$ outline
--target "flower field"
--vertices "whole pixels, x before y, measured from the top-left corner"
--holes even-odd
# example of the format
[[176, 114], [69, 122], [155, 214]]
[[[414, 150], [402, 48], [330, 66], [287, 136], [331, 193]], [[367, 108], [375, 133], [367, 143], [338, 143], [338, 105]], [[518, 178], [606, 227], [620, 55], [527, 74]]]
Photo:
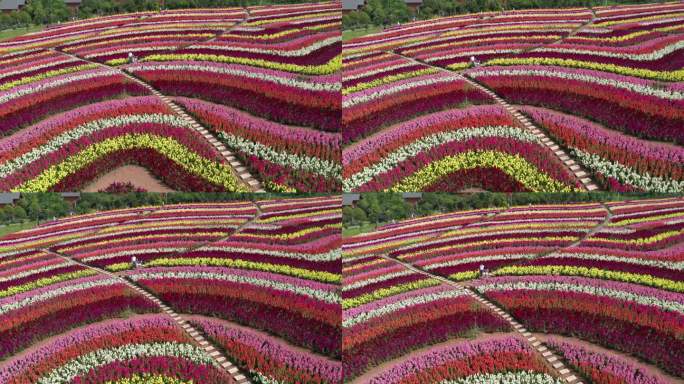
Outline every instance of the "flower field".
[[[317, 197], [311, 198], [153, 206], [100, 212], [53, 221], [2, 237], [0, 243], [0, 379], [4, 383], [254, 383], [340, 383], [342, 379], [340, 322], [341, 201], [339, 197]], [[143, 264], [133, 269], [132, 256]]]
[[[340, 109], [339, 105], [341, 50], [339, 2], [279, 6], [157, 11], [110, 16], [60, 24], [0, 43], [0, 189], [6, 191], [71, 191], [91, 188], [110, 173], [119, 181], [142, 185], [141, 176], [128, 174], [125, 166], [136, 166], [167, 189], [185, 191], [244, 191], [255, 190], [327, 192], [341, 190]], [[134, 54], [136, 62], [130, 63], [127, 55]]]
[[[684, 377], [681, 363], [684, 357], [684, 290], [682, 270], [684, 198], [657, 199], [596, 203], [575, 203], [460, 211], [402, 221], [344, 239], [342, 304], [343, 310], [343, 363], [349, 382], [398, 383], [552, 382], [619, 383], [680, 383]], [[490, 272], [481, 277], [480, 264]]]
[[[497, 191], [558, 191], [589, 188], [594, 180], [598, 188], [615, 191], [684, 192], [681, 168], [684, 118], [684, 33], [681, 1], [660, 4], [567, 9], [510, 11], [461, 15], [404, 24], [345, 42], [343, 49], [343, 187], [345, 191], [391, 190], [396, 191], [461, 191], [473, 188]], [[473, 67], [472, 56], [481, 64]]]

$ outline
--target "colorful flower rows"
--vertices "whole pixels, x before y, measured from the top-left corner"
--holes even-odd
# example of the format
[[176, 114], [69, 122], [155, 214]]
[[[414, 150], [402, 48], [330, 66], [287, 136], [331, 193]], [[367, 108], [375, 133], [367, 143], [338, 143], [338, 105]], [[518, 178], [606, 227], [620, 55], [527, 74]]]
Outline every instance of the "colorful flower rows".
[[526, 260], [568, 245], [578, 240], [603, 220], [607, 212], [598, 203], [565, 207], [561, 206], [538, 206], [530, 208], [513, 208], [500, 212], [496, 216], [439, 234], [428, 241], [424, 241], [398, 248], [390, 253], [391, 256], [410, 263], [427, 271], [455, 280], [465, 280], [477, 277], [479, 266], [483, 265], [490, 270], [496, 270], [512, 264], [516, 265]]
[[345, 60], [343, 78], [342, 114], [343, 138], [345, 142], [355, 141], [379, 131], [384, 127], [399, 123], [425, 114], [471, 104], [487, 104], [493, 102], [488, 96], [468, 85], [461, 79], [424, 65], [420, 65], [395, 55], [387, 57], [381, 56], [371, 61]]
[[336, 298], [335, 285], [322, 283], [265, 272], [213, 267], [180, 267], [159, 269], [148, 268], [143, 272], [133, 272], [130, 277], [182, 313], [194, 313], [218, 317], [254, 328], [261, 329], [286, 339], [297, 345], [334, 357], [339, 356], [339, 305]]
[[219, 204], [172, 205], [161, 208], [157, 207], [152, 211], [141, 216], [130, 219], [119, 225], [102, 229], [92, 234], [82, 234], [77, 238], [60, 242], [52, 247], [54, 251], [71, 256], [78, 260], [100, 268], [116, 271], [132, 268], [130, 258], [134, 256], [145, 264], [161, 263], [161, 260], [167, 260], [189, 248], [207, 242], [224, 238], [256, 214], [256, 208], [250, 203], [225, 203]]
[[579, 69], [565, 69], [553, 66], [528, 65], [507, 67], [494, 66], [470, 71], [469, 75], [488, 86], [501, 96], [513, 103], [528, 104], [556, 109], [598, 121], [611, 129], [619, 130], [634, 136], [663, 141], [672, 141], [679, 144], [684, 142], [679, 128], [684, 122], [683, 95], [680, 90], [660, 86], [656, 82], [603, 73], [598, 71]]
[[[128, 288], [121, 278], [136, 282], [184, 315], [201, 314], [226, 320], [191, 317], [218, 347], [226, 345], [226, 355], [257, 381], [338, 383], [342, 381], [341, 353], [340, 242], [340, 197], [315, 197], [254, 202], [204, 203], [143, 207], [59, 219], [3, 238], [0, 259], [0, 347], [0, 378], [3, 383], [175, 383], [225, 383], [232, 380], [230, 372], [220, 367], [204, 347], [196, 346], [171, 317], [144, 313], [159, 311], [156, 304]], [[130, 269], [132, 255], [144, 264], [117, 276], [102, 274], [68, 260], [69, 256], [85, 264], [115, 270]], [[180, 267], [154, 267], [174, 260], [182, 262]], [[210, 258], [193, 257], [197, 249], [214, 255]], [[230, 235], [238, 229], [247, 233]], [[238, 236], [252, 241], [237, 241]], [[49, 248], [50, 252], [35, 249]]]
[[684, 159], [684, 152], [681, 148], [624, 136], [606, 129], [583, 119], [539, 108], [525, 107], [521, 110], [530, 116], [541, 126], [552, 134], [556, 140], [571, 149], [572, 154], [588, 169], [610, 190], [621, 191], [637, 190], [661, 192], [684, 192], [684, 170], [681, 166]]
[[0, 268], [0, 320], [3, 324], [0, 328], [0, 358], [5, 358], [27, 348], [33, 343], [88, 323], [103, 320], [130, 312], [145, 313], [157, 310], [153, 304], [142, 297], [134, 295], [132, 291], [118, 280], [97, 275], [94, 271], [41, 251], [2, 254]]
[[[181, 118], [169, 113], [168, 108], [154, 97], [140, 97], [93, 104], [47, 119], [2, 141], [1, 145], [4, 150], [1, 155], [4, 161], [0, 166], [4, 190], [40, 191], [49, 190], [73, 190], [81, 188], [93, 179], [123, 163], [136, 163], [146, 167], [167, 184], [179, 189], [208, 190], [238, 190], [242, 187], [228, 166], [221, 163], [220, 154]], [[165, 169], [160, 164], [169, 165]]]
[[8, 135], [41, 119], [65, 110], [92, 103], [120, 97], [124, 95], [145, 95], [149, 92], [138, 84], [132, 82], [114, 71], [86, 66], [75, 67], [79, 71], [63, 74], [58, 71], [44, 72], [40, 75], [22, 79], [30, 82], [14, 84], [2, 83], [8, 86], [0, 91], [0, 117], [3, 122], [1, 135]]
[[[401, 191], [460, 191], [471, 187], [500, 191], [540, 190], [545, 191], [561, 190], [562, 186], [549, 182], [554, 179], [571, 188], [576, 186], [573, 177], [557, 177], [569, 170], [555, 160], [556, 155], [567, 161], [562, 153], [546, 154], [550, 159], [539, 160], [550, 168], [540, 170], [538, 164], [529, 163], [530, 151], [505, 141], [467, 146], [459, 153], [442, 160], [435, 157], [425, 148], [423, 157], [430, 160], [430, 165], [404, 161], [417, 154], [419, 146], [397, 148], [385, 142], [384, 133], [405, 124], [417, 123], [444, 110], [455, 111], [470, 104], [492, 103], [488, 96], [465, 86], [459, 72], [485, 86], [510, 103], [523, 105], [520, 109], [528, 113], [535, 110], [527, 104], [588, 118], [549, 122], [549, 116], [535, 122], [572, 150], [569, 154], [593, 175], [604, 188], [620, 191], [638, 190], [676, 192], [681, 191], [676, 146], [646, 140], [682, 143], [681, 128], [684, 123], [682, 91], [679, 80], [684, 79], [681, 56], [684, 51], [681, 4], [666, 4], [637, 7], [608, 7], [596, 10], [585, 9], [533, 10], [453, 16], [391, 27], [382, 32], [345, 42], [343, 81], [343, 138], [345, 143], [358, 142], [345, 148], [345, 152], [356, 152], [356, 145], [377, 139], [386, 152], [374, 152], [373, 172], [359, 162], [352, 164], [343, 156], [344, 191], [396, 190]], [[459, 129], [451, 129], [431, 138], [433, 145], [447, 145]], [[500, 126], [485, 123], [471, 128], [494, 129]], [[516, 149], [503, 154], [497, 145]], [[390, 174], [396, 166], [404, 171], [401, 175]], [[472, 69], [471, 57], [482, 63]], [[498, 164], [512, 171], [504, 172], [491, 164]], [[409, 135], [404, 145], [416, 138]], [[406, 178], [407, 172], [416, 174]]]
[[285, 185], [300, 191], [313, 191], [320, 192], [340, 189], [341, 168], [339, 135], [282, 125], [261, 119], [232, 108], [195, 99], [177, 98], [176, 100], [188, 111], [215, 129], [219, 138], [240, 157], [243, 163], [248, 165], [252, 172], [260, 175], [261, 179], [281, 185]]
[[192, 345], [187, 335], [169, 318], [156, 315], [143, 315], [124, 320], [113, 320], [95, 324], [61, 335], [27, 354], [12, 358], [0, 365], [0, 378], [7, 384], [36, 383], [46, 384], [69, 382], [82, 384], [91, 383], [118, 382], [125, 380], [132, 382], [150, 382], [140, 379], [153, 377], [160, 382], [183, 382], [224, 383], [230, 380], [229, 374], [223, 370], [198, 346]]
[[[239, 131], [227, 128], [236, 122], [226, 114], [206, 116], [206, 103], [191, 99], [179, 102], [217, 133], [233, 133], [219, 137], [237, 157], [216, 150], [209, 140], [197, 133], [194, 126], [153, 98], [159, 108], [137, 115], [118, 106], [98, 115], [98, 120], [77, 119], [84, 125], [106, 127], [93, 136], [81, 132], [87, 127], [65, 123], [62, 140], [51, 142], [51, 149], [34, 146], [32, 158], [23, 150], [26, 156], [5, 170], [3, 190], [34, 191], [87, 189], [102, 176], [131, 165], [144, 168], [166, 188], [176, 190], [209, 191], [243, 191], [249, 188], [236, 176], [246, 168], [227, 164], [238, 160], [260, 181], [263, 188], [279, 192], [323, 192], [340, 190], [339, 103], [341, 56], [340, 13], [338, 2], [264, 7], [162, 11], [97, 18], [88, 21], [68, 23], [0, 45], [0, 118], [3, 122], [0, 134], [35, 132], [32, 125], [55, 124], [51, 119], [64, 119], [91, 112], [87, 109], [103, 102], [127, 103], [128, 96], [148, 95], [149, 90], [124, 75], [130, 73], [165, 94], [183, 96], [224, 104], [228, 108], [216, 107], [240, 114]], [[262, 127], [258, 134], [248, 134], [253, 123]], [[274, 129], [280, 132], [275, 140], [268, 139]], [[10, 171], [26, 176], [7, 177]], [[9, 154], [0, 154], [9, 160], [15, 159]], [[67, 135], [76, 129], [80, 134]], [[31, 169], [19, 171], [25, 165]]]
[[490, 184], [484, 179], [479, 179], [476, 186], [497, 190], [568, 191], [575, 183], [574, 178], [541, 143], [536, 136], [516, 126], [511, 117], [501, 107], [483, 106], [437, 113], [391, 127], [344, 150], [343, 156], [344, 172], [344, 189], [348, 191], [358, 190], [363, 191], [390, 189], [400, 191], [424, 190], [443, 180], [456, 181], [454, 192], [467, 186], [458, 182], [460, 173], [464, 171], [493, 170], [507, 175], [513, 182], [509, 184], [499, 185]]
[[334, 75], [308, 78], [277, 71], [233, 64], [229, 65], [189, 61], [172, 61], [160, 63], [140, 63], [131, 65], [126, 69], [144, 79], [163, 93], [202, 99], [226, 105], [272, 121], [292, 125], [315, 128], [326, 131], [339, 131], [339, 79]]
[[481, 340], [459, 342], [434, 348], [406, 360], [371, 378], [368, 382], [373, 384], [386, 383], [448, 383], [471, 384], [535, 383], [552, 384], [562, 383], [560, 379], [554, 378], [542, 361], [527, 344], [513, 336], [496, 336]]
[[[414, 350], [479, 331], [490, 332], [507, 329], [506, 323], [481, 307], [463, 291], [444, 284], [437, 280], [410, 270], [394, 261], [372, 255], [383, 250], [374, 249], [372, 240], [362, 235], [348, 239], [344, 246], [342, 300], [343, 315], [342, 322], [342, 337], [343, 363], [346, 380], [360, 376], [375, 366], [411, 353]], [[456, 225], [457, 221], [445, 220], [444, 227], [448, 228], [447, 223]], [[402, 238], [399, 232], [396, 238], [387, 233], [389, 239]]]
[[671, 382], [663, 376], [654, 372], [647, 366], [640, 364], [620, 356], [603, 352], [596, 351], [593, 346], [590, 347], [584, 346], [576, 342], [566, 340], [559, 338], [552, 338], [546, 343], [551, 347], [561, 353], [564, 358], [585, 375], [590, 378], [593, 383], [600, 384], [606, 384], [618, 381], [627, 384], [665, 384]]
[[265, 334], [222, 321], [210, 319], [196, 319], [192, 322], [205, 332], [209, 337], [223, 347], [242, 369], [249, 372], [253, 381], [260, 382], [330, 384], [341, 383], [343, 374], [341, 363], [309, 352], [297, 349], [282, 341]]
[[514, 317], [523, 323], [528, 329], [538, 332], [569, 335], [637, 356], [677, 376], [683, 375], [681, 362], [684, 346], [681, 337], [684, 331], [682, 319], [682, 306], [684, 298], [680, 293], [673, 293], [626, 283], [618, 283], [589, 278], [542, 276], [502, 277], [486, 279], [476, 284], [476, 289], [503, 306]]

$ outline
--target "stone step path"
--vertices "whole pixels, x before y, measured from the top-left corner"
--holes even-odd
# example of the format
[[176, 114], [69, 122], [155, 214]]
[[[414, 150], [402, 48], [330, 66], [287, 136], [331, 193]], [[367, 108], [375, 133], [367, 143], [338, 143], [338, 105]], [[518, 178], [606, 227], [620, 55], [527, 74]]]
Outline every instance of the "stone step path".
[[252, 176], [247, 169], [231, 151], [205, 128], [167, 96], [163, 94], [144, 81], [121, 69], [84, 58], [66, 52], [58, 51], [52, 48], [52, 50], [99, 66], [110, 70], [114, 69], [131, 80], [142, 86], [159, 98], [176, 114], [192, 126], [191, 127], [202, 135], [211, 145], [215, 147], [225, 160], [232, 168], [238, 179], [248, 187], [252, 192], [265, 192], [259, 180]]
[[590, 191], [595, 191], [599, 189], [595, 182], [589, 176], [588, 172], [577, 163], [556, 143], [537, 127], [525, 116], [495, 93], [459, 71], [453, 71], [418, 60], [411, 57], [400, 54], [390, 50], [390, 52], [396, 55], [419, 64], [426, 65], [444, 72], [458, 76], [472, 86], [482, 91], [494, 99], [497, 103], [505, 108], [507, 112], [517, 119], [524, 128], [532, 133], [558, 157], [563, 163], [575, 176], [581, 183], [585, 190]]
[[241, 372], [239, 368], [232, 363], [225, 355], [210, 342], [194, 327], [189, 323], [180, 315], [150, 292], [140, 286], [132, 280], [100, 268], [89, 265], [65, 255], [46, 249], [40, 249], [43, 251], [71, 262], [118, 280], [141, 295], [147, 298], [159, 307], [163, 312], [174, 320], [178, 326], [182, 328], [204, 351], [208, 355], [221, 367], [229, 373], [235, 383], [240, 384], [251, 383], [248, 377]]

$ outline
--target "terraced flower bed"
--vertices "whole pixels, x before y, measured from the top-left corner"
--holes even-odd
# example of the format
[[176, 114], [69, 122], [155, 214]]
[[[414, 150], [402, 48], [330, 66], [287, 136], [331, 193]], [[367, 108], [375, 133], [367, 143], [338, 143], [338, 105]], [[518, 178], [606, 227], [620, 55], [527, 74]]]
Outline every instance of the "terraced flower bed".
[[404, 24], [345, 42], [343, 49], [343, 187], [345, 191], [395, 190], [400, 191], [462, 191], [474, 188], [496, 191], [561, 191], [576, 188], [594, 190], [593, 179], [599, 188], [616, 191], [684, 192], [680, 170], [683, 126], [684, 34], [681, 15], [684, 8], [680, 2], [671, 3], [549, 10], [506, 11], [454, 16]]
[[[341, 190], [339, 71], [341, 66], [340, 5], [336, 2], [277, 6], [212, 9], [169, 10], [103, 17], [66, 23], [0, 43], [0, 172], [3, 191], [63, 191], [107, 189], [105, 180], [179, 191], [248, 191], [252, 190], [332, 192]], [[126, 170], [134, 165], [139, 173]]]
[[345, 238], [342, 297], [343, 317], [343, 364], [348, 382], [444, 383], [494, 383], [569, 382], [600, 383], [679, 383], [683, 377], [684, 293], [681, 274], [684, 201], [681, 197], [646, 200], [528, 206], [453, 212], [403, 221], [379, 227], [374, 231]]
[[342, 381], [341, 348], [340, 248], [341, 202], [338, 196], [327, 197], [153, 206], [93, 213], [53, 221], [0, 238], [0, 380], [4, 383], [235, 383], [244, 381], [294, 383], [300, 382], [337, 383]]

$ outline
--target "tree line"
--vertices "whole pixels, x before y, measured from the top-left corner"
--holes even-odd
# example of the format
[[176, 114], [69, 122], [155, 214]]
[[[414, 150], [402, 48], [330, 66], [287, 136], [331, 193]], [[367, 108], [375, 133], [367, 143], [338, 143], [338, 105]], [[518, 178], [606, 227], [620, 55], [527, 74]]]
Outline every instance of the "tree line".
[[364, 193], [359, 201], [353, 206], [343, 207], [343, 228], [350, 228], [370, 224], [382, 224], [410, 218], [457, 211], [497, 207], [504, 207], [534, 204], [546, 204], [592, 202], [618, 201], [673, 196], [653, 193], [628, 193], [598, 192], [586, 193], [582, 192], [572, 193], [491, 193], [486, 192], [466, 195], [443, 193], [423, 193], [421, 199], [415, 205], [403, 198], [401, 193]]
[[135, 193], [81, 193], [79, 198], [74, 205], [69, 204], [60, 193], [22, 193], [19, 199], [12, 204], [0, 206], [0, 224], [10, 224], [28, 221], [43, 221], [75, 214], [83, 214], [98, 211], [145, 206], [156, 206], [170, 204], [177, 204], [203, 202], [252, 201], [256, 200], [273, 199], [283, 197], [308, 197], [317, 196], [321, 194], [290, 194], [268, 193], [253, 194], [247, 193], [194, 193], [190, 192], [158, 193], [139, 192]]
[[[73, 11], [65, 4], [64, 0], [28, 0], [26, 5], [22, 9], [6, 13], [0, 13], [0, 30], [20, 28], [27, 28], [33, 25], [48, 25], [75, 19], [82, 19], [123, 13], [160, 10], [162, 0], [82, 0], [77, 11]], [[315, 0], [164, 0], [164, 9], [208, 8], [297, 3], [311, 2]]]
[[[342, 21], [343, 29], [350, 29], [367, 28], [373, 26], [386, 26], [404, 22], [415, 19], [423, 20], [454, 15], [472, 13], [524, 9], [551, 8], [582, 7], [589, 7], [609, 5], [627, 4], [652, 3], [656, 0], [424, 0], [415, 12], [411, 11], [402, 0], [367, 0], [364, 6], [357, 10], [343, 15]], [[656, 2], [665, 2], [660, 0]]]

